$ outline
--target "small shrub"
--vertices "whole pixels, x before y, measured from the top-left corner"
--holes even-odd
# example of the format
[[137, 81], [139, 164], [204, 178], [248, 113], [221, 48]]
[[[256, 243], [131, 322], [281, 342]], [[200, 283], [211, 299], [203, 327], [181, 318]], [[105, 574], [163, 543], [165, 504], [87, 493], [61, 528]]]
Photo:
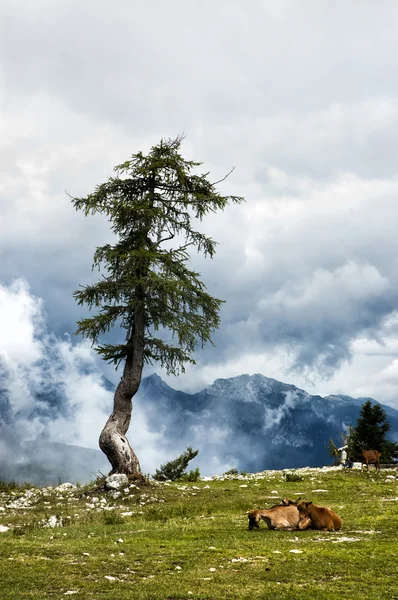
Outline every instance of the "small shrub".
[[184, 473], [179, 479], [183, 481], [194, 482], [198, 481], [200, 478], [200, 471], [198, 467], [194, 470], [190, 470], [189, 473]]
[[225, 475], [238, 475], [238, 470], [235, 468], [233, 468], [228, 471], [223, 474]]
[[164, 481], [168, 480], [173, 481], [182, 477], [190, 461], [197, 456], [198, 450], [193, 451], [191, 447], [188, 447], [187, 450], [174, 460], [160, 466], [160, 467], [153, 476], [154, 479], [158, 481]]
[[289, 472], [284, 474], [285, 480], [287, 482], [299, 482], [304, 480], [303, 476], [298, 473], [294, 472]]

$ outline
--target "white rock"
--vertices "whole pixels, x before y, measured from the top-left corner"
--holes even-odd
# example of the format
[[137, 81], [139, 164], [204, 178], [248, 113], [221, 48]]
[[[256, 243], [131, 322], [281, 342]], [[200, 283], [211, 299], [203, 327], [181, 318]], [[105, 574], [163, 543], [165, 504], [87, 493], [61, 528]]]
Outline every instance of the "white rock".
[[47, 522], [44, 522], [43, 527], [48, 528], [53, 528], [62, 527], [63, 525], [62, 519], [60, 516], [59, 521], [55, 515], [54, 515], [50, 517]]
[[74, 590], [71, 590], [67, 591], [63, 594], [66, 595], [73, 595], [78, 593], [78, 591]]
[[103, 577], [110, 581], [116, 581], [116, 577], [112, 576], [105, 576]]
[[125, 541], [121, 538], [120, 538], [116, 541], [119, 543], [123, 543]]
[[9, 527], [8, 527], [4, 525], [0, 525], [0, 533], [1, 533], [5, 532], [9, 530]]
[[209, 572], [215, 572], [216, 570], [216, 568], [209, 568]]
[[126, 475], [124, 474], [115, 474], [108, 476], [105, 481], [105, 486], [107, 489], [116, 490], [123, 486], [129, 485], [128, 484], [128, 479]]
[[288, 552], [292, 553], [296, 553], [294, 554], [303, 553], [303, 551], [298, 549], [293, 549]]
[[178, 570], [182, 570], [182, 567], [180, 566], [176, 566], [175, 569]]
[[77, 486], [69, 482], [64, 482], [66, 483], [61, 484], [55, 488], [56, 491], [60, 491], [73, 490], [77, 488]]
[[235, 558], [231, 559], [231, 562], [235, 563], [238, 562], [248, 562], [248, 559], [243, 557], [237, 557], [239, 558]]

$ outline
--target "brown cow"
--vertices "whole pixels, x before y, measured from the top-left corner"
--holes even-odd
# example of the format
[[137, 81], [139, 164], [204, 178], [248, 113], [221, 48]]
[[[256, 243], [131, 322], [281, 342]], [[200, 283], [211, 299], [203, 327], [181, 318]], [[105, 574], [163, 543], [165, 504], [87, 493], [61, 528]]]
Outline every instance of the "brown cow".
[[298, 504], [299, 520], [298, 529], [302, 530], [309, 529], [313, 529], [325, 531], [337, 531], [341, 529], [342, 523], [342, 519], [329, 508], [315, 505], [310, 501], [303, 501]]
[[273, 506], [268, 509], [256, 509], [247, 512], [249, 521], [248, 527], [250, 529], [259, 528], [259, 521], [264, 519], [269, 529], [286, 529], [291, 530], [297, 529], [299, 522], [299, 514], [297, 508], [297, 503], [300, 499], [293, 501], [286, 498], [281, 501], [281, 504]]
[[361, 453], [361, 467], [362, 469], [365, 462], [367, 466], [367, 470], [369, 470], [369, 464], [374, 463], [375, 465], [376, 470], [380, 470], [380, 461], [381, 453], [376, 450], [362, 450]]

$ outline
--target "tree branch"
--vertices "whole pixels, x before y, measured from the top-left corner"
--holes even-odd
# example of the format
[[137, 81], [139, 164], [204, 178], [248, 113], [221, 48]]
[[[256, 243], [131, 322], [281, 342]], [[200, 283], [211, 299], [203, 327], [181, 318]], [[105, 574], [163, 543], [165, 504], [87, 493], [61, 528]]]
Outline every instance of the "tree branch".
[[217, 184], [222, 182], [223, 181], [234, 171], [235, 167], [233, 167], [223, 178], [215, 182], [212, 182], [211, 185], [217, 185]]

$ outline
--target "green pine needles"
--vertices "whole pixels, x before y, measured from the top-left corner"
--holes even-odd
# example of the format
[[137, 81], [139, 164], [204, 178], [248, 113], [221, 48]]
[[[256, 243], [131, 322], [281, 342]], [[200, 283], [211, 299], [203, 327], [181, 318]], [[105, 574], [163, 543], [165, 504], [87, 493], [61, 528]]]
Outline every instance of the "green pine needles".
[[190, 446], [182, 454], [175, 459], [166, 463], [158, 468], [153, 476], [154, 479], [160, 481], [174, 481], [185, 477], [186, 480], [195, 481], [201, 476], [198, 468], [194, 471], [190, 471], [190, 473], [185, 473], [187, 467], [189, 462], [196, 457], [199, 451], [197, 450], [194, 451]]
[[[78, 304], [99, 309], [98, 314], [78, 321], [77, 333], [92, 341], [102, 358], [118, 366], [121, 361], [133, 356], [140, 344], [144, 362], [158, 361], [170, 373], [177, 374], [185, 363], [194, 363], [193, 352], [198, 343], [202, 345], [211, 340], [211, 334], [219, 326], [219, 311], [222, 301], [208, 294], [199, 274], [188, 268], [189, 254], [193, 249], [213, 258], [216, 244], [214, 240], [194, 228], [194, 224], [209, 213], [224, 209], [230, 203], [241, 203], [243, 198], [236, 196], [223, 196], [216, 191], [215, 184], [208, 180], [208, 173], [199, 175], [193, 172], [202, 164], [186, 160], [179, 154], [183, 136], [168, 140], [161, 140], [146, 156], [139, 152], [124, 163], [115, 167], [116, 175], [97, 187], [93, 193], [83, 198], [71, 198], [75, 208], [83, 211], [85, 215], [100, 213], [109, 219], [116, 242], [98, 247], [94, 253], [93, 267], [102, 271], [102, 278], [96, 283], [83, 287], [73, 294]], [[124, 341], [117, 345], [98, 343], [100, 338], [111, 330], [117, 323], [125, 333]]]

